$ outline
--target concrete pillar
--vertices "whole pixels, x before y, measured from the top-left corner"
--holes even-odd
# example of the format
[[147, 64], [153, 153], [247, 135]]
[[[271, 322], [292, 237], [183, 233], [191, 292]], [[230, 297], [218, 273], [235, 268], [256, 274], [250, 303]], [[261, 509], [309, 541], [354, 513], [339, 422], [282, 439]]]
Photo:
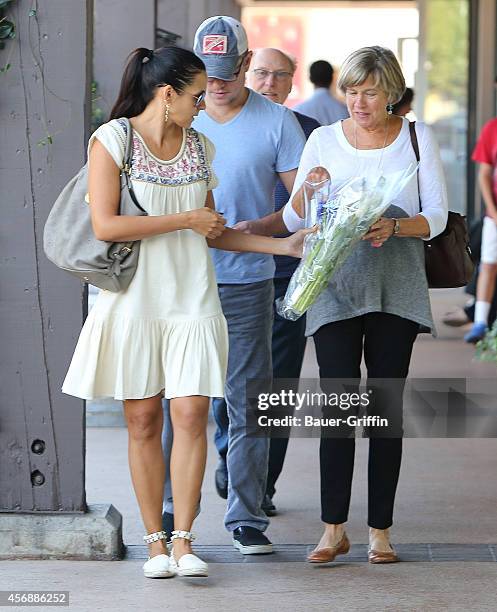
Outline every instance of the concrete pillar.
[[427, 93], [427, 73], [425, 68], [427, 60], [426, 49], [426, 37], [427, 23], [426, 4], [427, 0], [418, 0], [419, 23], [418, 46], [419, 51], [418, 66], [418, 71], [415, 76], [415, 95], [413, 107], [417, 117], [420, 121], [424, 121], [424, 106]]
[[103, 112], [105, 121], [117, 96], [125, 61], [129, 53], [137, 47], [155, 48], [156, 12], [156, 0], [142, 0], [138, 2], [134, 0], [94, 0], [93, 77], [98, 86], [98, 106]]
[[478, 133], [484, 123], [496, 115], [494, 82], [496, 77], [496, 38], [497, 4], [495, 0], [480, 0], [478, 7], [478, 22], [477, 26], [478, 38], [476, 42], [477, 46], [477, 93], [476, 126]]
[[15, 556], [45, 557], [76, 554], [68, 539], [61, 548], [56, 546], [61, 516], [68, 518], [67, 535], [75, 531], [79, 516], [84, 521], [90, 514], [106, 534], [99, 540], [98, 529], [87, 530], [89, 557], [100, 550], [111, 551], [106, 558], [116, 556], [120, 548], [120, 520], [109, 506], [88, 513], [85, 497], [85, 447], [84, 402], [61, 394], [60, 388], [85, 314], [87, 293], [79, 282], [56, 268], [44, 257], [42, 241], [45, 220], [52, 205], [63, 186], [84, 162], [89, 122], [89, 92], [91, 57], [92, 2], [69, 3], [59, 0], [34, 5], [30, 0], [19, 0], [11, 6], [11, 19], [16, 22], [17, 35], [0, 54], [10, 54], [11, 69], [2, 75], [0, 182], [2, 186], [2, 216], [0, 248], [0, 274], [2, 281], [0, 304], [0, 386], [2, 390], [0, 410], [0, 558]]
[[[476, 34], [474, 43], [477, 47], [474, 51], [476, 62], [476, 87], [475, 98], [476, 106], [472, 115], [473, 123], [470, 138], [469, 149], [472, 150], [484, 124], [496, 115], [496, 100], [495, 81], [497, 76], [496, 55], [496, 47], [497, 43], [496, 34], [497, 9], [495, 0], [480, 0], [476, 12]], [[480, 217], [482, 213], [483, 202], [476, 178], [472, 182], [474, 193], [474, 218]], [[476, 166], [471, 169], [476, 177]]]

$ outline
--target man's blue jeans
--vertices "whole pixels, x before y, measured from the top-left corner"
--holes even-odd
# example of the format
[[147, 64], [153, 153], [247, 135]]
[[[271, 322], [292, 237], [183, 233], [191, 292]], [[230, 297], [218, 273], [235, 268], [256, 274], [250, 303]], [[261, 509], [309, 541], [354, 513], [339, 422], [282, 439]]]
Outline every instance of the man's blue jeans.
[[216, 424], [216, 429], [214, 435], [214, 442], [220, 457], [226, 460], [228, 449], [228, 434], [229, 424], [227, 404], [224, 398], [213, 398], [211, 403], [213, 414]]
[[[272, 354], [273, 378], [295, 379], [295, 391], [299, 390], [298, 385], [306, 344], [305, 329], [306, 321], [305, 314], [296, 321], [290, 321], [279, 316], [276, 311], [276, 301], [273, 305]], [[272, 498], [275, 492], [275, 484], [282, 470], [288, 444], [289, 438], [278, 436], [271, 439], [270, 444], [267, 485], [267, 492]], [[213, 415], [217, 426], [214, 436], [214, 440], [219, 456], [225, 460], [228, 448], [228, 419], [227, 406], [224, 398], [214, 398], [212, 402]], [[290, 278], [275, 278], [273, 282], [275, 291], [274, 300], [284, 297], [289, 284]], [[289, 409], [288, 414], [293, 416], [293, 409]], [[279, 427], [277, 431], [281, 434], [283, 428]], [[290, 427], [287, 434], [290, 435]]]
[[[229, 354], [225, 396], [228, 413], [228, 435], [224, 442], [228, 471], [228, 498], [225, 525], [229, 532], [241, 526], [251, 526], [264, 532], [269, 522], [260, 507], [265, 493], [268, 466], [269, 438], [249, 436], [246, 425], [246, 383], [248, 379], [259, 379], [270, 380], [272, 371], [271, 354], [271, 338], [273, 318], [273, 279], [265, 281], [241, 285], [223, 284], [218, 286], [223, 311], [228, 323], [229, 341]], [[170, 423], [164, 428], [163, 441], [166, 463], [168, 467], [172, 440]], [[165, 501], [164, 510], [173, 513], [169, 474], [166, 469]], [[214, 417], [218, 423], [220, 400], [213, 400]], [[216, 440], [218, 451], [220, 446]]]

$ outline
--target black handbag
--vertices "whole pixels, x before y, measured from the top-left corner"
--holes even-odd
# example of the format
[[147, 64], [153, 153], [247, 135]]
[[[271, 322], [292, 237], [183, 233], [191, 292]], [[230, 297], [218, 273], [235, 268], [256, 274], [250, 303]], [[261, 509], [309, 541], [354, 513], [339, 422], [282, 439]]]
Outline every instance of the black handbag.
[[[432, 239], [424, 242], [426, 274], [429, 288], [455, 288], [467, 285], [472, 278], [474, 267], [469, 241], [469, 235], [465, 216], [455, 212], [449, 211], [446, 228], [443, 232]], [[412, 146], [418, 162], [420, 161], [419, 147], [415, 127], [415, 122], [410, 122], [409, 127]], [[421, 212], [421, 198], [419, 194], [419, 203]], [[419, 172], [418, 174], [418, 195], [419, 193]]]

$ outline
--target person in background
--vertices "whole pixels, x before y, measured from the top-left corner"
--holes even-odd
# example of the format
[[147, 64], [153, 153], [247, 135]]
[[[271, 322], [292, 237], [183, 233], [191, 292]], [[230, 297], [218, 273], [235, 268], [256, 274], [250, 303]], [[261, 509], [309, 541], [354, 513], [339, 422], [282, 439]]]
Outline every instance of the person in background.
[[[468, 324], [474, 321], [476, 296], [479, 271], [478, 266], [476, 264], [472, 279], [465, 288], [464, 291], [470, 297], [463, 307], [455, 306], [445, 313], [442, 319], [443, 323], [451, 327], [460, 327]], [[473, 261], [477, 264], [480, 260], [481, 256], [481, 251], [482, 233], [484, 218], [480, 218], [473, 221], [469, 227], [469, 244]], [[488, 317], [488, 327], [492, 326], [497, 316], [497, 291], [494, 290], [491, 306]]]
[[482, 339], [488, 329], [489, 315], [495, 291], [497, 271], [497, 182], [495, 175], [497, 164], [497, 117], [485, 124], [473, 152], [472, 159], [480, 164], [478, 179], [480, 188], [486, 211], [483, 223], [481, 245], [481, 254], [476, 291], [476, 300], [474, 310], [474, 322], [470, 331], [464, 336], [464, 340], [469, 343], [475, 343]]
[[342, 103], [334, 97], [330, 90], [333, 80], [334, 71], [332, 65], [328, 62], [324, 60], [319, 60], [311, 64], [309, 71], [309, 78], [316, 89], [309, 99], [295, 106], [294, 110], [313, 118], [323, 126], [332, 124], [339, 120], [345, 119], [349, 116], [346, 105]]
[[[305, 316], [295, 321], [290, 321], [279, 316], [276, 311], [276, 300], [285, 295], [290, 279], [298, 264], [295, 258], [274, 256], [276, 268], [274, 279], [275, 300], [274, 305], [274, 318], [272, 334], [273, 379], [294, 379], [297, 388], [306, 344], [305, 329]], [[295, 60], [281, 50], [269, 48], [254, 50], [247, 78], [247, 84], [250, 88], [278, 104], [284, 104], [292, 88], [292, 82], [296, 67]], [[271, 438], [266, 493], [261, 507], [268, 516], [273, 516], [277, 513], [273, 500], [276, 482], [282, 470], [289, 440], [290, 428], [285, 429], [280, 427], [278, 431], [278, 437]], [[275, 211], [279, 211], [289, 201], [289, 193], [282, 182], [278, 181], [275, 191]], [[321, 125], [314, 119], [294, 111], [295, 116], [299, 122], [307, 139], [315, 128]], [[250, 231], [250, 222], [240, 222], [234, 228]], [[284, 412], [278, 413], [285, 417]]]
[[395, 115], [404, 117], [412, 111], [412, 104], [414, 97], [414, 92], [412, 88], [406, 87], [405, 91], [401, 99], [397, 103], [393, 105], [393, 114]]
[[[444, 314], [442, 322], [448, 326], [457, 327], [465, 325], [475, 320], [475, 312], [477, 288], [479, 273], [479, 266], [476, 265], [472, 279], [465, 289], [465, 293], [471, 297], [463, 307], [456, 306]], [[481, 258], [482, 237], [485, 214], [483, 218], [474, 219], [469, 228], [469, 241], [473, 260], [476, 264]], [[490, 328], [492, 326], [497, 317], [497, 290], [494, 291], [487, 321]], [[497, 88], [497, 76], [494, 80], [494, 88]], [[481, 180], [486, 180], [482, 175]]]
[[[211, 140], [217, 149], [213, 169], [220, 181], [214, 192], [216, 210], [226, 218], [229, 227], [248, 219], [262, 217], [274, 211], [274, 191], [278, 178], [291, 191], [305, 141], [301, 127], [290, 110], [245, 87], [245, 78], [251, 59], [246, 33], [241, 23], [231, 17], [215, 16], [204, 21], [197, 30], [194, 40], [194, 52], [205, 64], [207, 72], [206, 109], [195, 119], [194, 126]], [[272, 375], [271, 348], [274, 260], [271, 256], [212, 251], [222, 308], [228, 324], [229, 344], [228, 368], [224, 396], [212, 401], [214, 417], [218, 427], [214, 441], [220, 457], [216, 475], [216, 488], [220, 496], [228, 499], [224, 526], [232, 534], [233, 544], [242, 554], [263, 554], [272, 552], [272, 544], [264, 534], [269, 522], [261, 507], [266, 489], [269, 447], [269, 438], [252, 436], [246, 421], [248, 405], [245, 385], [249, 379], [270, 380]], [[163, 519], [171, 518], [174, 513], [166, 479]], [[165, 450], [166, 460], [170, 450], [166, 438]]]

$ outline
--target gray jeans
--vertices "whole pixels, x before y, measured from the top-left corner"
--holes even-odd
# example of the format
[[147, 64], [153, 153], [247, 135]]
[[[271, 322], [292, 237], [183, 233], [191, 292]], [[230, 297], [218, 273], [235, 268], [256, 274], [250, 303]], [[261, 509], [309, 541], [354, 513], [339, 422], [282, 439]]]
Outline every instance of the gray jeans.
[[[271, 338], [273, 318], [273, 279], [261, 282], [237, 285], [222, 284], [218, 286], [223, 311], [228, 323], [229, 341], [229, 351], [228, 368], [225, 392], [229, 420], [227, 464], [228, 470], [228, 495], [225, 525], [230, 532], [241, 526], [250, 526], [264, 531], [270, 522], [260, 508], [266, 488], [269, 446], [270, 438], [259, 438], [247, 436], [246, 419], [246, 379], [269, 379], [272, 373], [271, 352]], [[163, 445], [166, 462], [166, 478], [164, 500], [164, 510], [173, 514], [173, 508], [169, 468], [170, 455], [173, 437], [167, 402], [164, 402], [165, 413], [163, 436]]]

